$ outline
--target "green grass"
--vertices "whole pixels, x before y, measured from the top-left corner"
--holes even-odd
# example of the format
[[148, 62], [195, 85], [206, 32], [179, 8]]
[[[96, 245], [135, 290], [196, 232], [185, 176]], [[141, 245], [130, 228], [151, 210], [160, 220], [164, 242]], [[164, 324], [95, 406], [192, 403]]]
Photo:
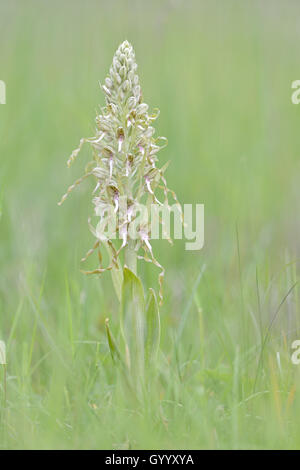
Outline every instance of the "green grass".
[[[178, 1], [53, 2], [0, 0], [0, 79], [7, 83], [7, 105], [0, 105], [0, 270], [0, 339], [7, 343], [7, 401], [5, 407], [1, 388], [1, 448], [300, 448], [300, 367], [291, 364], [291, 343], [300, 337], [299, 285], [289, 289], [299, 280], [299, 141], [300, 107], [291, 104], [291, 82], [299, 78], [299, 6], [296, 2]], [[80, 259], [94, 241], [86, 223], [91, 209], [89, 194], [92, 184], [87, 182], [60, 208], [56, 205], [68, 185], [77, 177], [90, 156], [87, 147], [69, 172], [64, 163], [83, 135], [92, 136], [96, 105], [104, 102], [97, 83], [106, 76], [115, 48], [126, 38], [134, 44], [145, 101], [161, 110], [156, 133], [168, 136], [169, 146], [161, 152], [161, 164], [170, 159], [168, 185], [176, 190], [181, 203], [205, 203], [205, 247], [199, 252], [184, 251], [184, 241], [176, 241], [174, 248], [165, 241], [154, 242], [155, 253], [166, 269], [165, 302], [161, 310], [161, 331], [160, 374], [138, 407], [134, 402], [112, 363], [105, 334], [105, 318], [109, 318], [114, 335], [118, 337], [118, 309], [109, 274], [89, 279], [80, 273]], [[140, 273], [147, 287], [157, 287], [157, 268], [140, 265]]]

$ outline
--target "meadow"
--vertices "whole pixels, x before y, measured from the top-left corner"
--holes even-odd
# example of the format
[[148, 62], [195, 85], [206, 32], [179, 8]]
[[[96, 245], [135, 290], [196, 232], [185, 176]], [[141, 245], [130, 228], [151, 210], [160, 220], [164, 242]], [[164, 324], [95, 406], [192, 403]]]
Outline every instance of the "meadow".
[[[4, 368], [0, 365], [0, 449], [300, 449], [300, 366], [291, 362], [293, 340], [300, 339], [299, 242], [300, 233], [299, 200], [300, 106], [291, 103], [291, 83], [299, 78], [300, 6], [297, 1], [180, 0], [148, 1], [74, 1], [0, 0], [0, 79], [6, 83], [6, 104], [0, 104], [0, 336], [7, 348], [6, 398], [4, 394]], [[91, 277], [82, 274], [80, 260], [94, 242], [86, 221], [92, 209], [90, 195], [94, 184], [86, 180], [60, 208], [57, 204], [68, 185], [75, 180], [91, 157], [87, 146], [69, 171], [65, 162], [81, 137], [94, 135], [95, 117], [105, 100], [98, 83], [105, 79], [117, 46], [127, 38], [134, 46], [144, 99], [151, 108], [160, 107], [160, 116], [155, 125], [157, 134], [168, 137], [168, 146], [158, 154], [162, 165], [171, 159], [167, 172], [168, 182], [182, 203], [202, 203], [205, 207], [205, 246], [199, 251], [185, 251], [185, 240], [176, 240], [173, 247], [164, 240], [153, 241], [155, 254], [165, 268], [164, 303], [161, 309], [161, 338], [158, 375], [140, 403], [134, 403], [113, 362], [106, 338], [105, 318], [118, 338], [118, 307], [109, 273]], [[145, 286], [157, 288], [157, 267], [145, 263], [138, 267]]]

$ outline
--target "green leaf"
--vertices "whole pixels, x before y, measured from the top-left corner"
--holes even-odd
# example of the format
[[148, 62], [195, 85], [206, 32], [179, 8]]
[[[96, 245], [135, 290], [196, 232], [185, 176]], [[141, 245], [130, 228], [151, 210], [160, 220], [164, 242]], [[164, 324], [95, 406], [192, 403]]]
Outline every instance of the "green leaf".
[[108, 342], [112, 358], [114, 362], [121, 361], [122, 363], [122, 360], [121, 355], [115, 340], [110, 330], [109, 325], [109, 321], [110, 320], [106, 319], [105, 324]]
[[126, 355], [128, 358], [129, 365], [136, 375], [143, 375], [144, 363], [144, 337], [145, 315], [145, 304], [143, 287], [140, 279], [128, 268], [124, 266], [122, 291], [121, 322], [122, 332], [125, 342]]
[[155, 292], [151, 287], [150, 290], [150, 297], [148, 303], [146, 314], [146, 332], [145, 339], [146, 359], [146, 363], [149, 364], [153, 359], [155, 362], [158, 353], [160, 338], [160, 318], [159, 309]]

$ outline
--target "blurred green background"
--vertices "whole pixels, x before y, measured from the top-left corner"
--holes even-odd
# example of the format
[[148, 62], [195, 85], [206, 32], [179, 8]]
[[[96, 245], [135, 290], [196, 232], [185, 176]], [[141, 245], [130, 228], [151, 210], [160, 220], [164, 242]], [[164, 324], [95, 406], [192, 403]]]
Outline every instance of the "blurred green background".
[[[300, 448], [300, 429], [296, 418], [299, 407], [300, 366], [291, 365], [291, 343], [299, 337], [299, 296], [297, 286], [284, 298], [299, 276], [299, 195], [300, 107], [291, 104], [291, 82], [299, 78], [300, 4], [296, 1], [198, 1], [194, 0], [136, 1], [8, 1], [0, 0], [0, 78], [7, 86], [6, 105], [0, 105], [0, 338], [8, 343], [7, 402], [1, 409], [1, 447], [6, 448], [258, 448], [267, 447]], [[117, 334], [118, 314], [110, 277], [86, 278], [80, 271], [80, 259], [94, 242], [86, 221], [91, 211], [91, 182], [84, 183], [60, 209], [56, 204], [90, 158], [88, 146], [69, 171], [65, 162], [81, 137], [94, 135], [94, 117], [105, 100], [97, 82], [104, 80], [117, 46], [127, 38], [135, 48], [144, 101], [161, 110], [156, 135], [168, 136], [169, 144], [160, 154], [161, 165], [169, 159], [168, 182], [183, 203], [205, 203], [205, 247], [199, 252], [184, 251], [184, 242], [176, 241], [172, 248], [166, 241], [155, 242], [156, 256], [166, 268], [165, 303], [161, 310], [163, 367], [157, 402], [149, 400], [143, 411], [129, 410], [116, 377], [105, 339], [104, 320], [108, 316]], [[157, 286], [157, 268], [141, 265], [141, 274], [147, 286]], [[261, 352], [268, 327], [277, 314]], [[198, 276], [205, 265], [203, 277]]]

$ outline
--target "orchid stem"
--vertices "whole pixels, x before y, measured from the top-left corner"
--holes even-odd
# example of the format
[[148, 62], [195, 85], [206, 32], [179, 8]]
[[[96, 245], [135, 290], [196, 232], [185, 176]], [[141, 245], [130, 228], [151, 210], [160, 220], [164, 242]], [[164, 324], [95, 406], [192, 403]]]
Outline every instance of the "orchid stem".
[[136, 276], [137, 274], [137, 255], [135, 250], [134, 249], [134, 241], [129, 239], [128, 244], [125, 248], [125, 264]]

